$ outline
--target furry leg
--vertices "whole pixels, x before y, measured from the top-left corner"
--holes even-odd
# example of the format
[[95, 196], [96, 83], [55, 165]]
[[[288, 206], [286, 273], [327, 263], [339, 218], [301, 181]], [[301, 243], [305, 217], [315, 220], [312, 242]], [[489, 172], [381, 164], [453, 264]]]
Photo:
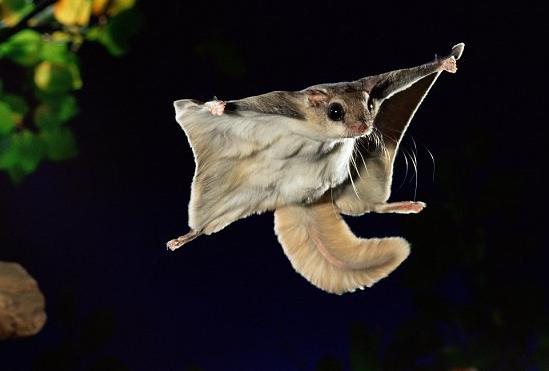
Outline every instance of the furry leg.
[[167, 243], [167, 248], [172, 251], [174, 251], [182, 246], [187, 243], [193, 240], [201, 234], [202, 233], [194, 230], [191, 230], [191, 231], [184, 235], [172, 240]]
[[380, 204], [375, 205], [373, 211], [379, 213], [396, 213], [403, 214], [418, 213], [422, 211], [426, 206], [425, 202], [406, 201], [401, 202], [397, 202]]

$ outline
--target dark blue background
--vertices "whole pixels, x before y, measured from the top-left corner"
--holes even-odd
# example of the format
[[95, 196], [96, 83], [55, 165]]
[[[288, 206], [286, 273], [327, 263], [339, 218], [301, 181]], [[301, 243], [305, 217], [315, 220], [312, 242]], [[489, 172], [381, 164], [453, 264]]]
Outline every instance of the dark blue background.
[[[100, 46], [86, 45], [81, 54], [83, 89], [78, 95], [82, 113], [73, 121], [80, 148], [79, 156], [70, 161], [44, 165], [19, 186], [11, 185], [5, 174], [0, 175], [0, 259], [20, 262], [38, 281], [47, 299], [48, 323], [36, 337], [0, 343], [1, 370], [124, 370], [187, 370], [197, 366], [205, 370], [315, 370], [340, 362], [345, 370], [351, 370], [354, 331], [374, 338], [377, 344], [373, 352], [384, 369], [439, 370], [438, 351], [451, 343], [467, 354], [453, 366], [476, 366], [482, 361], [469, 354], [498, 354], [490, 369], [533, 369], [546, 328], [546, 243], [542, 236], [546, 223], [540, 213], [544, 197], [545, 96], [539, 75], [546, 64], [538, 49], [543, 23], [538, 21], [536, 9], [504, 9], [456, 3], [402, 7], [390, 4], [308, 3], [240, 5], [233, 3], [141, 2], [147, 23], [126, 57], [112, 60]], [[417, 199], [427, 202], [428, 208], [417, 216], [371, 215], [348, 220], [360, 236], [404, 235], [413, 243], [412, 255], [393, 274], [367, 290], [338, 297], [318, 290], [293, 271], [273, 233], [272, 213], [250, 217], [174, 252], [166, 251], [164, 242], [186, 232], [187, 205], [195, 162], [184, 134], [174, 120], [172, 101], [184, 98], [235, 99], [273, 90], [297, 90], [316, 83], [343, 81], [427, 62], [459, 41], [467, 44], [457, 75], [443, 74], [415, 117], [403, 146], [412, 152], [415, 140], [419, 165]], [[405, 179], [404, 157], [398, 158], [394, 200], [413, 200], [416, 186], [410, 171]], [[454, 314], [465, 323], [460, 329], [451, 318]], [[425, 147], [435, 155], [436, 171]], [[398, 332], [405, 327], [413, 336], [407, 337]]]

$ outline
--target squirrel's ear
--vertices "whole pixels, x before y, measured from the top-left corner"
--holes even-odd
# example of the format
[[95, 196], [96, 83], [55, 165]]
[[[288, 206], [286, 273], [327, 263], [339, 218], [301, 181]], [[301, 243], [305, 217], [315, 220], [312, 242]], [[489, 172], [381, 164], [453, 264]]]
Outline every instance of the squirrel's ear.
[[302, 91], [304, 92], [308, 102], [309, 106], [314, 107], [322, 106], [327, 104], [329, 100], [329, 96], [328, 96], [327, 92], [322, 89], [314, 88], [309, 88]]
[[360, 88], [364, 91], [370, 95], [373, 89], [380, 80], [380, 76], [372, 76], [370, 77], [366, 77], [358, 80], [359, 85], [360, 83]]

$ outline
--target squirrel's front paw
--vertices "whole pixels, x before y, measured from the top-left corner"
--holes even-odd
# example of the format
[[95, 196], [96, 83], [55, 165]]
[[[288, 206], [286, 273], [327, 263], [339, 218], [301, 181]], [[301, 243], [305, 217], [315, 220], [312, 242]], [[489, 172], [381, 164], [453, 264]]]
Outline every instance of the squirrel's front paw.
[[226, 103], [224, 101], [216, 100], [214, 101], [207, 102], [206, 101], [205, 106], [210, 110], [211, 114], [219, 116], [223, 114], [225, 107]]
[[457, 71], [457, 65], [456, 60], [453, 55], [440, 61], [440, 67], [439, 67], [441, 71], [446, 71], [452, 73], [456, 73]]

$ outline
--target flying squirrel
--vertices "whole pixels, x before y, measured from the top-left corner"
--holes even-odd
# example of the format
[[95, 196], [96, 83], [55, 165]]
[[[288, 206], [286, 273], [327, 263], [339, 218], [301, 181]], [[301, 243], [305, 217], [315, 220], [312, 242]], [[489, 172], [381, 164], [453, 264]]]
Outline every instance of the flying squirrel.
[[190, 232], [167, 243], [169, 249], [174, 250], [199, 236], [215, 233], [235, 221], [256, 213], [274, 210], [275, 233], [294, 269], [315, 286], [330, 293], [341, 294], [369, 287], [389, 274], [406, 259], [410, 251], [409, 243], [402, 237], [374, 238], [360, 238], [354, 235], [340, 214], [358, 216], [368, 212], [387, 213], [418, 213], [427, 205], [417, 201], [387, 202], [390, 195], [394, 160], [402, 138], [413, 116], [439, 75], [444, 71], [456, 73], [456, 61], [463, 53], [464, 43], [454, 45], [449, 56], [415, 67], [397, 70], [348, 82], [315, 85], [300, 91], [277, 91], [238, 100], [201, 102], [191, 99], [175, 100], [176, 120], [184, 130], [194, 154], [196, 166], [188, 211]]

